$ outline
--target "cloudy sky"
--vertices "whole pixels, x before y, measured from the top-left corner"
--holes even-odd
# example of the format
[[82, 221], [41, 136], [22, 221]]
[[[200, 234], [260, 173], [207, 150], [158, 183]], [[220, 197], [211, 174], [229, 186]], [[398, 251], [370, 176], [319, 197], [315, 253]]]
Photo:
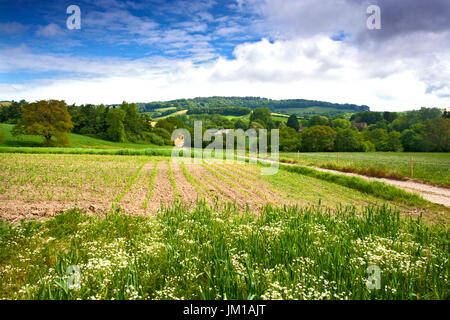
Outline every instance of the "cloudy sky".
[[[202, 96], [258, 96], [277, 99], [299, 98], [370, 105], [371, 109], [396, 111], [427, 107], [450, 107], [450, 0], [177, 0], [136, 0], [56, 1], [0, 0], [0, 100], [64, 99], [68, 103], [98, 103], [143, 102]], [[381, 7], [381, 30], [369, 30], [366, 23], [369, 4]], [[81, 11], [81, 29], [69, 30], [66, 25], [68, 5], [78, 5]]]

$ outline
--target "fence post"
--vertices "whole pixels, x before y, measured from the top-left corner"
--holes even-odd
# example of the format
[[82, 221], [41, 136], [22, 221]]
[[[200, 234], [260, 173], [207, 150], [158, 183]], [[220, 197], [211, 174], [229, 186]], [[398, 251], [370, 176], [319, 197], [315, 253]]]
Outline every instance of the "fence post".
[[414, 157], [410, 156], [410, 174], [412, 178], [413, 176], [413, 158]]

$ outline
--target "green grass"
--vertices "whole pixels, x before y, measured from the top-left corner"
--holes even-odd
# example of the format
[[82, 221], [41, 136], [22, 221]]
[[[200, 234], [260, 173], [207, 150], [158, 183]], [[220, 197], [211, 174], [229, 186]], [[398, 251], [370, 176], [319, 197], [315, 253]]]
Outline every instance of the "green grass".
[[379, 152], [357, 153], [339, 153], [339, 163], [337, 163], [337, 153], [299, 153], [280, 153], [280, 161], [294, 162], [307, 165], [311, 165], [343, 171], [354, 172], [372, 176], [399, 178], [410, 178], [410, 156], [413, 156], [413, 178], [415, 179], [442, 185], [446, 186], [450, 186], [450, 153], [425, 153]]
[[159, 120], [174, 116], [185, 114], [186, 114], [188, 110], [178, 110], [180, 111], [176, 111], [170, 114], [160, 117], [155, 117], [154, 120]]
[[156, 173], [157, 169], [158, 161], [155, 161], [154, 164], [150, 181], [149, 187], [148, 194], [142, 206], [144, 210], [147, 209], [149, 200], [150, 200], [153, 190]]
[[282, 165], [281, 168], [288, 171], [327, 181], [366, 193], [387, 200], [392, 200], [403, 201], [406, 203], [414, 205], [422, 205], [428, 202], [419, 196], [419, 195], [405, 191], [390, 185], [376, 181], [369, 181], [362, 178], [318, 171], [310, 168], [299, 166], [290, 166]]
[[[68, 134], [70, 142], [70, 147], [75, 148], [102, 149], [110, 150], [119, 149], [141, 149], [154, 148], [163, 149], [164, 147], [152, 145], [153, 144], [124, 143], [113, 142], [95, 138], [77, 134]], [[15, 137], [11, 135], [11, 131], [14, 125], [6, 124], [0, 124], [0, 134], [3, 134], [6, 138], [4, 143], [0, 144], [0, 147], [40, 147], [45, 138], [36, 136], [21, 136]]]
[[316, 114], [322, 114], [331, 112], [348, 113], [352, 113], [356, 112], [354, 110], [344, 109], [331, 108], [323, 107], [311, 106], [313, 107], [303, 108], [280, 108], [279, 107], [278, 112], [285, 114], [285, 113], [290, 114], [305, 114], [309, 113]]
[[178, 203], [180, 201], [179, 194], [177, 188], [176, 181], [174, 178], [173, 173], [171, 168], [169, 158], [166, 162], [168, 167], [168, 172], [170, 181], [174, 192], [175, 198], [175, 199]]
[[[0, 226], [0, 298], [13, 299], [450, 299], [449, 233], [447, 228], [439, 225], [426, 225], [419, 219], [401, 218], [399, 213], [387, 207], [369, 207], [359, 210], [353, 207], [340, 208], [332, 214], [328, 209], [319, 206], [274, 208], [268, 207], [259, 214], [240, 212], [231, 205], [220, 208], [209, 208], [203, 202], [191, 210], [178, 206], [163, 209], [156, 215], [141, 217], [122, 215], [120, 211], [112, 212], [103, 218], [88, 216], [75, 209], [44, 222], [23, 222], [17, 226], [2, 221]], [[370, 290], [366, 284], [368, 277], [367, 268], [372, 265], [379, 267], [381, 288]], [[71, 269], [79, 270], [78, 276], [68, 273]]]
[[129, 190], [139, 174], [142, 169], [146, 163], [145, 162], [141, 164], [127, 182], [125, 187], [122, 192], [118, 195], [114, 204], [113, 203], [114, 207], [118, 205], [118, 203], [122, 200], [125, 195]]
[[163, 112], [171, 110], [176, 110], [176, 107], [165, 107], [167, 108], [162, 108], [154, 109], [154, 111], [159, 112]]

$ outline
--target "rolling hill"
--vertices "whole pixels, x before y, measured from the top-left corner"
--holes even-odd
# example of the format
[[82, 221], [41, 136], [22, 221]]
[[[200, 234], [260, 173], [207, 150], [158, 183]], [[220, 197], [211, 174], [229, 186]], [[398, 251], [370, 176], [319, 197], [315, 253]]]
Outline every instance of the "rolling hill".
[[248, 107], [252, 109], [259, 107], [267, 107], [273, 112], [287, 114], [298, 114], [296, 115], [309, 114], [340, 113], [354, 113], [364, 111], [370, 111], [369, 107], [364, 105], [346, 104], [341, 104], [319, 101], [300, 99], [276, 100], [257, 97], [219, 97], [199, 97], [191, 99], [181, 99], [162, 102], [137, 103], [139, 112], [152, 112], [166, 110], [190, 110], [195, 108], [208, 107]]

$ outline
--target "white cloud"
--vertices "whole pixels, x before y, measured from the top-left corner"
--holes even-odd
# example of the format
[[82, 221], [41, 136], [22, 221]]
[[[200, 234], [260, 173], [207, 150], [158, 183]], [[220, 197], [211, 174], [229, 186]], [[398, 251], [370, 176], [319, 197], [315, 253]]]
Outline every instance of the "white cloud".
[[[324, 36], [317, 36], [309, 39], [295, 39], [271, 42], [264, 40], [252, 43], [244, 43], [235, 48], [233, 59], [220, 58], [206, 63], [196, 64], [194, 59], [173, 60], [158, 58], [130, 60], [116, 58], [104, 60], [91, 60], [73, 57], [31, 54], [24, 49], [17, 49], [15, 54], [0, 52], [0, 61], [9, 56], [9, 60], [4, 64], [0, 64], [0, 70], [11, 69], [75, 71], [90, 73], [88, 77], [77, 75], [59, 79], [36, 80], [14, 87], [6, 84], [0, 85], [0, 96], [4, 99], [23, 99], [32, 100], [53, 98], [65, 100], [69, 103], [119, 103], [125, 100], [138, 102], [216, 95], [259, 96], [278, 99], [295, 98], [302, 98], [344, 103], [367, 104], [374, 110], [403, 110], [428, 106], [443, 106], [450, 104], [450, 97], [444, 97], [449, 88], [440, 87], [434, 92], [427, 90], [429, 85], [426, 80], [420, 76], [423, 72], [421, 64], [415, 65], [403, 62], [394, 63], [394, 67], [386, 68], [382, 74], [376, 72], [381, 63], [385, 63], [384, 58], [378, 63], [367, 64], [368, 54], [344, 42], [335, 42]], [[449, 54], [441, 56], [439, 65], [444, 65], [448, 68], [450, 64]]]
[[63, 30], [56, 24], [52, 23], [45, 26], [39, 26], [36, 32], [36, 35], [40, 37], [53, 37], [58, 36], [64, 34]]

